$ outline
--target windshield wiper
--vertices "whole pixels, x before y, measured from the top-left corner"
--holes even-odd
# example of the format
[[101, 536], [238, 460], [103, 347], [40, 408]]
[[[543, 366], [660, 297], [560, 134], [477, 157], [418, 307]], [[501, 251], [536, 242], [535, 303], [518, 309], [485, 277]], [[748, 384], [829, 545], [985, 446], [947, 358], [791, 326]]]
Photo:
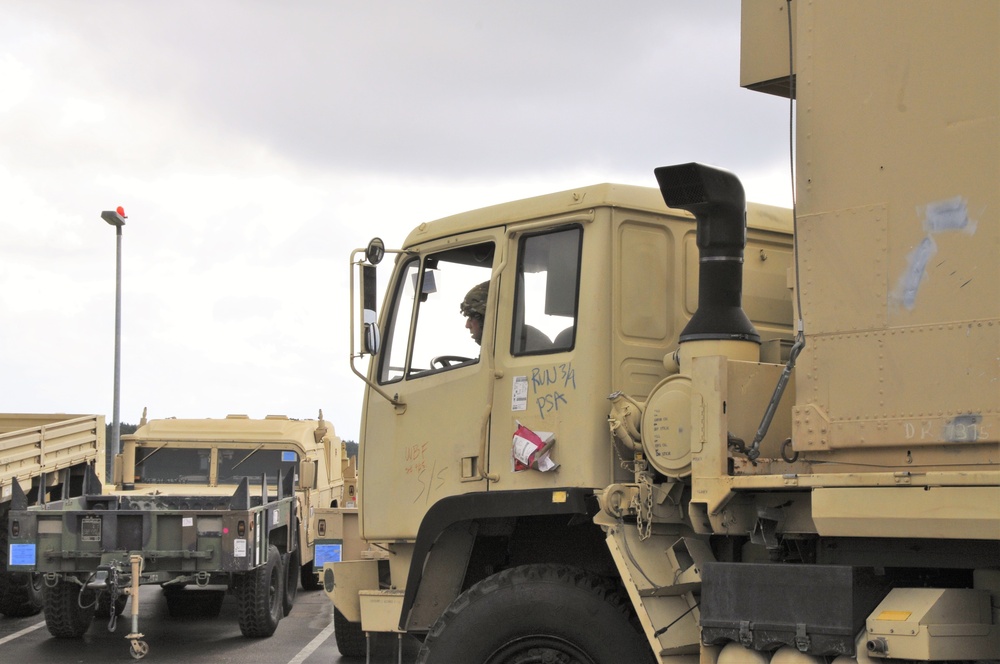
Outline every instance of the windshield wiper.
[[142, 464], [150, 457], [157, 452], [163, 449], [167, 445], [165, 444], [151, 450], [145, 457], [135, 463], [136, 468], [137, 467]]
[[256, 448], [249, 453], [242, 459], [230, 468], [230, 472], [231, 472], [249, 458], [265, 446], [261, 444]]

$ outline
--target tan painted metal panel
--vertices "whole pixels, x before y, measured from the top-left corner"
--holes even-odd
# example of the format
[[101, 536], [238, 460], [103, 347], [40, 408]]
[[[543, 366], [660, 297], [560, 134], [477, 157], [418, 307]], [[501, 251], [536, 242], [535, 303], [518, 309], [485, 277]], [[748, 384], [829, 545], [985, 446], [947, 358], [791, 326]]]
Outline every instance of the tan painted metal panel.
[[795, 449], [808, 449], [947, 444], [955, 455], [969, 454], [969, 463], [982, 457], [975, 444], [996, 446], [1000, 434], [1000, 174], [1000, 4], [990, 1], [798, 3], [797, 137], [799, 277], [807, 343], [797, 370]]
[[1000, 486], [986, 487], [933, 487], [817, 488], [812, 492], [813, 519], [821, 536], [979, 539], [994, 540], [1000, 539]]

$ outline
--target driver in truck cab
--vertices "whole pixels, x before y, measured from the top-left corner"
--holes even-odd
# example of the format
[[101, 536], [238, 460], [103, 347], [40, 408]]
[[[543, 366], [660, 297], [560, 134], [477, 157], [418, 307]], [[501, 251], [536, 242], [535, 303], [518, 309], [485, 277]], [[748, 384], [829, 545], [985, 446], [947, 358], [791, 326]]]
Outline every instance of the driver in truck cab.
[[465, 327], [469, 330], [472, 337], [477, 345], [481, 344], [489, 285], [489, 281], [485, 281], [471, 288], [460, 304], [461, 314], [467, 318]]

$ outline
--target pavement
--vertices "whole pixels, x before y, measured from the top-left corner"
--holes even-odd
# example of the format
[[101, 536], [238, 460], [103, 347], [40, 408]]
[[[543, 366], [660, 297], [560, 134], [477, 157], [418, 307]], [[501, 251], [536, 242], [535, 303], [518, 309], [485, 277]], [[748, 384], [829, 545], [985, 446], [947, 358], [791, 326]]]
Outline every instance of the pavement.
[[[141, 661], [152, 664], [359, 664], [366, 658], [344, 658], [337, 648], [333, 630], [332, 605], [325, 592], [299, 590], [293, 610], [282, 619], [273, 637], [260, 639], [244, 638], [239, 629], [235, 598], [227, 593], [217, 616], [170, 617], [159, 586], [141, 587], [138, 628], [148, 646], [148, 653]], [[54, 639], [46, 628], [43, 614], [25, 618], [0, 618], [0, 651], [3, 661], [9, 664], [50, 664], [134, 662], [130, 654], [130, 641], [124, 637], [131, 632], [131, 603], [117, 620], [114, 632], [108, 631], [108, 619], [95, 619], [89, 630], [80, 639]], [[369, 664], [409, 664], [415, 661], [419, 643], [415, 638], [382, 634], [372, 640]]]

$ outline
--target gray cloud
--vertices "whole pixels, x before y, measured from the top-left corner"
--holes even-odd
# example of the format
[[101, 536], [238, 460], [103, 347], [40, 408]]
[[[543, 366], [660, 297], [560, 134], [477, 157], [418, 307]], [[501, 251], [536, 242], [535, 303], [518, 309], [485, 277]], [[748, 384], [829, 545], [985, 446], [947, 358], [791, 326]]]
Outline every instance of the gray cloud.
[[314, 417], [319, 406], [347, 437], [356, 437], [362, 387], [347, 366], [347, 255], [375, 234], [395, 246], [421, 221], [507, 200], [602, 181], [652, 185], [655, 166], [695, 159], [732, 169], [751, 182], [787, 181], [787, 102], [739, 89], [739, 5], [733, 2], [551, 0], [527, 2], [304, 0], [288, 3], [243, 0], [140, 2], [121, 0], [6, 2], [0, 30], [0, 321], [0, 398], [15, 411], [111, 412], [114, 263], [114, 232], [99, 219], [99, 211], [123, 203], [129, 216], [124, 235], [122, 414], [133, 422], [148, 404], [152, 416], [223, 416], [229, 412]]
[[[738, 143], [750, 157], [731, 159], [731, 169], [751, 164], [766, 144], [759, 127], [774, 107], [765, 98], [738, 90], [739, 26], [737, 8], [717, 3], [563, 1], [553, 2], [304, 2], [291, 5], [254, 2], [172, 3], [40, 3], [21, 10], [60, 29], [59, 38], [71, 44], [68, 57], [94, 61], [89, 74], [66, 84], [86, 96], [90, 89], [112, 89], [111, 97], [94, 98], [95, 102], [122, 100], [158, 110], [147, 125], [136, 119], [135, 130], [154, 132], [166, 118], [201, 127], [218, 138], [244, 136], [288, 161], [319, 168], [402, 175], [417, 173], [433, 177], [498, 177], [505, 173], [548, 172], [576, 163], [611, 171], [642, 169], [696, 150], [727, 154]], [[195, 146], [161, 146], [155, 161], [198, 160]], [[205, 152], [225, 149], [206, 139]], [[55, 58], [55, 68], [71, 64]], [[732, 107], [744, 107], [734, 118]]]

